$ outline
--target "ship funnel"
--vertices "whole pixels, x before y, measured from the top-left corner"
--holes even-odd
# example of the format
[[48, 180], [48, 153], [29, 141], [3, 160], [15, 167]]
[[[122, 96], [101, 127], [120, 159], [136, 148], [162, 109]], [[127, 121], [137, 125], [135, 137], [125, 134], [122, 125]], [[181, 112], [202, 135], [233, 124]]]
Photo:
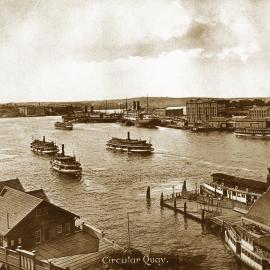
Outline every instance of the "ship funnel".
[[127, 139], [130, 140], [130, 132], [127, 132]]
[[64, 144], [62, 144], [62, 155], [64, 156], [65, 155], [64, 148]]
[[45, 142], [45, 136], [43, 136], [43, 142]]

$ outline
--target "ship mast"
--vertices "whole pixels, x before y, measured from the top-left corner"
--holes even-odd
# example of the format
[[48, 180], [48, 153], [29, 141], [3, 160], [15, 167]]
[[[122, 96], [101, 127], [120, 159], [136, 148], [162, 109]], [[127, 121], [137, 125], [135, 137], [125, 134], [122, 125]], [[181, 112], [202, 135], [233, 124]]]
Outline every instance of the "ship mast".
[[146, 111], [148, 115], [148, 105], [149, 107], [148, 100], [148, 95], [147, 97], [147, 101], [146, 99], [147, 105], [146, 103], [147, 107], [147, 111]]

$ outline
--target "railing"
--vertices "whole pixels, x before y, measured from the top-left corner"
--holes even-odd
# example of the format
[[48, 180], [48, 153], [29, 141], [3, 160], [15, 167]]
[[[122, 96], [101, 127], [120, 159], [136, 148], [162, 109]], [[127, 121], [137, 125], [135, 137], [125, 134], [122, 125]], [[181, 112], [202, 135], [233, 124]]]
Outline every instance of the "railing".
[[0, 247], [0, 262], [4, 263], [7, 269], [11, 269], [28, 270], [63, 270], [63, 268], [58, 267], [48, 262], [44, 262], [36, 259], [35, 257], [35, 253], [24, 250], [18, 248], [15, 250], [11, 250], [4, 247]]

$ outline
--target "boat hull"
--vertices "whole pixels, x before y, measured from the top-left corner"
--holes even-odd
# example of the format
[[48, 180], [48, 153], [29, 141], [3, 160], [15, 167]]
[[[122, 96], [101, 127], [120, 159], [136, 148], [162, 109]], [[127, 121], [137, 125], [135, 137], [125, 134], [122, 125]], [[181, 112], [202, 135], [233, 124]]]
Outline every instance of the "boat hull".
[[154, 148], [146, 149], [134, 149], [126, 147], [119, 147], [111, 146], [107, 146], [106, 149], [109, 150], [121, 152], [133, 153], [142, 154], [151, 154], [154, 150]]

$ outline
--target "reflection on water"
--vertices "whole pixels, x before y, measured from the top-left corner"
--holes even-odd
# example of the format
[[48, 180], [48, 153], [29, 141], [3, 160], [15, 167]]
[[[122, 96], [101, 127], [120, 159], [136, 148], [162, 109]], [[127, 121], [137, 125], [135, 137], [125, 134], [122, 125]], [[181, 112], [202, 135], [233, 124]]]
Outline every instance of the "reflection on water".
[[[264, 151], [270, 145], [269, 141], [249, 141], [236, 138], [231, 133], [218, 133], [198, 134], [185, 131], [164, 128], [154, 129], [141, 129], [133, 127], [123, 127], [116, 124], [75, 124], [72, 131], [55, 130], [53, 125], [57, 118], [53, 117], [36, 118], [0, 119], [1, 124], [0, 137], [0, 167], [3, 179], [19, 177], [27, 189], [40, 188], [44, 189], [53, 202], [81, 215], [85, 221], [95, 225], [105, 231], [107, 236], [123, 245], [127, 245], [127, 212], [133, 212], [130, 216], [131, 242], [132, 246], [138, 248], [144, 252], [148, 252], [150, 247], [153, 252], [169, 252], [173, 251], [183, 255], [206, 255], [206, 259], [202, 264], [202, 269], [240, 269], [232, 255], [227, 249], [221, 239], [203, 229], [201, 225], [167, 209], [160, 209], [159, 200], [161, 192], [171, 193], [174, 185], [175, 192], [179, 192], [183, 181], [187, 180], [187, 188], [191, 189], [204, 180], [208, 179], [210, 174], [214, 172], [222, 172], [263, 181], [266, 179], [266, 169], [269, 165], [269, 151]], [[49, 159], [34, 155], [29, 148], [32, 136], [40, 137], [44, 136], [54, 140], [59, 144], [64, 142], [67, 155], [75, 153], [83, 168], [82, 178], [74, 180], [65, 177], [61, 177], [50, 170]], [[155, 149], [155, 154], [148, 156], [142, 156], [114, 153], [105, 149], [106, 141], [112, 137], [126, 137], [127, 130], [131, 132], [131, 138], [150, 139]], [[147, 202], [145, 197], [147, 186], [151, 186], [151, 200]]]

